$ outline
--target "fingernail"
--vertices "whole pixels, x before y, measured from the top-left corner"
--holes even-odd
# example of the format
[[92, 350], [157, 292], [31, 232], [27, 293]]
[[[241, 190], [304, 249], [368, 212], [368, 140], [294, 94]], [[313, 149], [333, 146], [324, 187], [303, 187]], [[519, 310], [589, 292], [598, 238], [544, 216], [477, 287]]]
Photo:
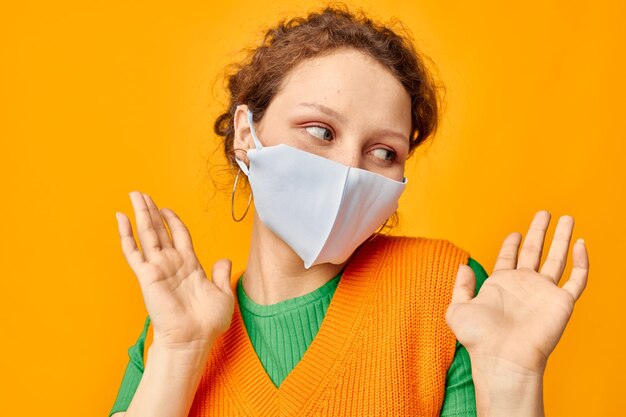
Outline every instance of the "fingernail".
[[118, 212], [115, 213], [116, 219], [118, 221], [120, 221], [120, 213]]
[[577, 238], [577, 243], [579, 242], [583, 244], [584, 245], [585, 243], [583, 238], [579, 238], [578, 240]]

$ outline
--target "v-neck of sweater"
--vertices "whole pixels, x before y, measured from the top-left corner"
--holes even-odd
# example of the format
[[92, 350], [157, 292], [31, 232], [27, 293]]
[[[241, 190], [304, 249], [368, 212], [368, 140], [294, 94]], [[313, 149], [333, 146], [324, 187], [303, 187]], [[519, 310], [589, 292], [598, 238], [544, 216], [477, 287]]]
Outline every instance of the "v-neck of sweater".
[[316, 289], [306, 294], [269, 305], [261, 305], [250, 299], [243, 288], [242, 277], [238, 278], [237, 293], [241, 315], [251, 342], [255, 351], [265, 370], [275, 386], [279, 387], [287, 376], [299, 362], [317, 334], [325, 316], [342, 274], [342, 272]]
[[[318, 395], [331, 383], [345, 357], [349, 353], [352, 342], [358, 335], [357, 330], [372, 305], [370, 300], [374, 295], [377, 281], [380, 275], [376, 273], [372, 274], [388, 255], [388, 251], [379, 253], [377, 239], [373, 239], [371, 243], [358, 248], [345, 268], [318, 332], [301, 359], [278, 387], [274, 385], [255, 352], [241, 315], [238, 297], [235, 297], [235, 307], [230, 328], [221, 338], [221, 343], [214, 349], [215, 365], [221, 369], [227, 384], [240, 405], [251, 415], [274, 415], [278, 404], [274, 401], [280, 397], [281, 409], [288, 415], [293, 415], [314, 403]], [[232, 289], [236, 289], [235, 282]]]

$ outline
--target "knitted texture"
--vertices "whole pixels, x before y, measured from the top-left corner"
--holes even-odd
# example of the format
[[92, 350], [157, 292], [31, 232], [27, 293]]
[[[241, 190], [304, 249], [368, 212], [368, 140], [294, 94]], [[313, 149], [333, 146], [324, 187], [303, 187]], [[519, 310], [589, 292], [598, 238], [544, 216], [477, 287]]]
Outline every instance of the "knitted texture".
[[256, 353], [266, 372], [276, 387], [280, 386], [283, 381], [300, 360], [317, 334], [341, 277], [341, 273], [310, 293], [269, 305], [260, 305], [251, 300], [245, 292], [240, 278], [237, 285], [237, 295], [241, 314], [247, 333]]
[[[457, 341], [445, 321], [445, 312], [450, 302], [457, 270], [460, 264], [467, 264], [469, 253], [444, 239], [379, 236], [357, 248], [345, 269], [319, 331], [302, 358], [277, 389], [261, 364], [250, 341], [237, 304], [228, 330], [217, 339], [196, 393], [189, 416], [195, 417], [236, 416], [363, 416], [388, 415], [438, 416], [444, 397], [446, 373], [454, 356]], [[235, 274], [231, 283], [235, 291], [239, 274]]]

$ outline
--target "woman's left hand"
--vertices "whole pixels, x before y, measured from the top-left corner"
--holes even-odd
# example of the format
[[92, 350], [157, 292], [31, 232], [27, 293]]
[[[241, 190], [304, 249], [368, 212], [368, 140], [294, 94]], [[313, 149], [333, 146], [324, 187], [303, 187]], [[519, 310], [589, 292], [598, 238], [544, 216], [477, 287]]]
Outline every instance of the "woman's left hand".
[[476, 358], [481, 365], [495, 363], [521, 375], [543, 375], [548, 358], [561, 337], [573, 311], [574, 305], [586, 287], [589, 267], [588, 255], [584, 242], [579, 239], [573, 246], [573, 268], [568, 281], [560, 288], [558, 284], [566, 264], [574, 222], [572, 216], [562, 216], [559, 220], [547, 258], [539, 271], [545, 235], [551, 216], [549, 212], [543, 210], [536, 213], [518, 257], [518, 250], [522, 236], [518, 233], [512, 233], [504, 240], [492, 273], [482, 286], [477, 296], [473, 297], [475, 290], [475, 275], [468, 265], [460, 265], [450, 303], [446, 313], [446, 322], [459, 341], [468, 351], [473, 362]]

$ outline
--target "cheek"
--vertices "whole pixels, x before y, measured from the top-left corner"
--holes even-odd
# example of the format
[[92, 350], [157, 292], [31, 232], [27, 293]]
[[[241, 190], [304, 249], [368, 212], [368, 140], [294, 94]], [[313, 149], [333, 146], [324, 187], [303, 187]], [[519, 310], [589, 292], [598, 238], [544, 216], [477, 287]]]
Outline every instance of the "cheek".
[[404, 178], [405, 174], [405, 163], [402, 163], [397, 165], [392, 174], [391, 178], [399, 182], [402, 182]]
[[399, 168], [397, 174], [392, 178], [399, 182], [402, 182], [404, 178], [404, 167], [400, 167], [402, 168]]
[[367, 168], [371, 171], [388, 178], [400, 182], [402, 182], [404, 178], [404, 165], [399, 165], [387, 168], [373, 167]]

